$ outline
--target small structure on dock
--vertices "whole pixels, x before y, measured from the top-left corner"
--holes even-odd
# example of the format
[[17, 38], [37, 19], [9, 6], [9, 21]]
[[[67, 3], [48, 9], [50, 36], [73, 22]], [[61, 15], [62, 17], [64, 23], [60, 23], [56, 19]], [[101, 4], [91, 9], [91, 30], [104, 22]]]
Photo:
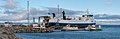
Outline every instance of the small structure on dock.
[[4, 27], [12, 27], [12, 24], [14, 23], [10, 22], [5, 22], [4, 25]]
[[[33, 18], [33, 24], [29, 25], [31, 26], [23, 27], [17, 27], [13, 28], [16, 30], [13, 32], [20, 33], [39, 33], [48, 32], [52, 32], [54, 30], [52, 28], [48, 27], [48, 25], [49, 17], [47, 16], [40, 16], [38, 19], [38, 23], [35, 23], [34, 19], [35, 21], [35, 18]], [[44, 22], [40, 22], [41, 20], [39, 19], [44, 18], [42, 21]]]

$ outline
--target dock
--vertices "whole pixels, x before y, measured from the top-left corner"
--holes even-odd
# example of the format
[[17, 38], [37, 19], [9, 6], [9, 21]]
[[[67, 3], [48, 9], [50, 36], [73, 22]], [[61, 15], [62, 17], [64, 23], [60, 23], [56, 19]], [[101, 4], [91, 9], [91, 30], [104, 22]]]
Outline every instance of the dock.
[[48, 33], [53, 32], [53, 29], [49, 28], [39, 28], [27, 27], [14, 27], [14, 32], [17, 33]]

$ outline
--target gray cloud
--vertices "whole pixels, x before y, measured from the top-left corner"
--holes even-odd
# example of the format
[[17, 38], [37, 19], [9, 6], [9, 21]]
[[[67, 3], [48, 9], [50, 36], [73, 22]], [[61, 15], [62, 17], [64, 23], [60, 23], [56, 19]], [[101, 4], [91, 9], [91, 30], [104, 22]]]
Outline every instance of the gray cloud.
[[[1, 19], [0, 20], [1, 21], [7, 21], [8, 20], [13, 21], [26, 20], [27, 19], [27, 15], [26, 10], [20, 9], [22, 10], [18, 10], [11, 12], [1, 14], [0, 18], [3, 18]], [[34, 17], [38, 18], [39, 16], [48, 15], [48, 13], [56, 13], [57, 15], [58, 9], [56, 8], [47, 7], [41, 8], [34, 8], [34, 7], [30, 9], [30, 19], [32, 19]], [[94, 16], [96, 17], [94, 18], [99, 19], [114, 19], [112, 18], [116, 19], [120, 19], [120, 15], [109, 15], [105, 14], [101, 15], [102, 14], [98, 14]], [[71, 16], [76, 16], [77, 15], [86, 13], [86, 11], [76, 11], [65, 9], [60, 9], [60, 14], [63, 14], [61, 13], [63, 10], [67, 13], [65, 14]], [[15, 13], [10, 15], [11, 14], [8, 13]], [[62, 18], [62, 15], [61, 16]]]
[[[15, 0], [3, 0], [5, 1], [5, 5], [4, 5], [1, 7], [6, 9], [3, 13], [5, 14], [0, 14], [3, 16], [0, 16], [2, 19], [0, 19], [0, 21], [6, 21], [11, 20], [9, 21], [18, 20], [26, 20], [27, 18], [27, 12], [26, 11], [28, 10], [21, 9], [17, 9], [16, 5]], [[30, 10], [30, 19], [32, 19], [34, 17], [38, 17], [42, 15], [47, 15], [49, 13], [56, 13], [57, 14], [58, 13], [58, 9], [57, 8], [49, 7], [41, 7], [35, 8], [37, 7], [31, 7]], [[65, 9], [63, 9], [61, 8], [59, 12], [59, 15], [62, 15], [62, 11], [64, 10], [66, 13], [66, 15], [70, 15], [73, 16], [77, 14], [83, 13], [85, 11], [76, 11]]]
[[16, 4], [14, 0], [6, 0], [6, 3], [3, 7], [7, 9], [15, 9], [16, 8]]
[[[3, 13], [7, 15], [3, 15], [1, 18], [3, 19], [0, 19], [1, 21], [12, 20], [26, 20], [27, 19], [27, 15], [26, 10], [17, 10], [12, 12], [6, 11], [6, 13]], [[30, 19], [32, 19], [34, 17], [38, 17], [42, 15], [48, 15], [48, 13], [57, 13], [58, 11], [58, 9], [57, 8], [45, 7], [43, 8], [31, 8], [30, 11]], [[83, 13], [83, 11], [75, 11], [64, 9], [62, 9], [61, 8], [60, 13], [62, 16], [62, 11], [64, 10], [66, 13], [66, 15], [73, 15], [73, 16], [80, 13]], [[8, 13], [15, 13], [10, 15], [11, 14]]]
[[115, 0], [105, 0], [105, 3], [108, 5], [112, 5], [114, 1]]

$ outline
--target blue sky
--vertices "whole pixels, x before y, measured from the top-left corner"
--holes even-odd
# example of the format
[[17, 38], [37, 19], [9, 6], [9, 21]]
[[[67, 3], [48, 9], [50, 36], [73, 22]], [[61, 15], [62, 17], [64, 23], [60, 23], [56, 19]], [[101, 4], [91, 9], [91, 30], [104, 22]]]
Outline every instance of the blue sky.
[[[120, 5], [120, 0], [29, 0], [30, 2], [30, 7], [39, 7], [37, 8], [42, 7], [57, 7], [58, 4], [60, 4], [60, 8], [62, 8], [76, 11], [86, 11], [84, 10], [89, 9], [91, 13], [96, 14], [115, 14], [120, 15], [120, 7], [119, 9]], [[16, 0], [14, 1], [18, 4], [16, 5], [21, 7], [19, 8], [26, 8], [26, 1], [28, 0]], [[0, 0], [0, 5], [6, 4], [4, 2], [6, 1]]]

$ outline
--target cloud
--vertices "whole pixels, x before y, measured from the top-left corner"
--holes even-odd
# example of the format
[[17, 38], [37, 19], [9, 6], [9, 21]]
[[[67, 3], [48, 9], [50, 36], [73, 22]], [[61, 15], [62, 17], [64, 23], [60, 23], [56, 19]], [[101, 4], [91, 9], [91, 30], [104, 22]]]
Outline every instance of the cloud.
[[105, 3], [109, 5], [112, 5], [114, 1], [115, 0], [105, 0]]
[[[20, 9], [22, 10], [11, 11], [13, 12], [6, 11], [6, 14], [5, 12], [1, 15], [3, 16], [0, 16], [2, 19], [0, 19], [2, 21], [11, 20], [9, 21], [16, 20], [26, 20], [27, 18], [27, 10]], [[40, 16], [47, 15], [49, 14], [47, 13], [56, 13], [57, 14], [58, 13], [58, 9], [56, 8], [49, 7], [45, 7], [41, 8], [43, 7], [39, 8], [31, 7], [30, 10], [30, 19], [34, 18], [32, 17], [36, 17], [36, 18]], [[66, 13], [66, 15], [70, 15], [73, 16], [80, 13], [83, 13], [83, 11], [76, 11], [64, 9], [61, 9], [60, 12], [62, 18], [62, 11], [64, 10]], [[9, 13], [14, 13], [10, 15]]]
[[[14, 12], [2, 13], [0, 14], [0, 18], [3, 18], [1, 19], [0, 20], [1, 21], [9, 21], [7, 20], [12, 21], [16, 21], [27, 20], [27, 10], [21, 9], [20, 10], [12, 11]], [[48, 13], [56, 13], [56, 15], [58, 13], [58, 9], [57, 8], [49, 7], [45, 7], [41, 8], [43, 7], [38, 8], [34, 7], [31, 7], [30, 10], [30, 19], [31, 21], [33, 17], [34, 17], [38, 18], [39, 16], [48, 15]], [[64, 10], [65, 11], [67, 16], [74, 16], [86, 13], [86, 11], [75, 11], [66, 9], [60, 9], [60, 11], [59, 16], [60, 14], [61, 16], [59, 17], [62, 17], [62, 12]], [[115, 15], [101, 14], [97, 14], [93, 17], [95, 17], [95, 19], [120, 19], [120, 15]], [[14, 13], [10, 15], [9, 13]], [[58, 15], [57, 15], [57, 16], [58, 16]]]
[[[6, 21], [10, 20], [8, 21], [19, 20], [26, 20], [27, 18], [27, 10], [23, 9], [18, 9], [16, 6], [15, 0], [3, 0], [5, 1], [5, 5], [4, 5], [1, 7], [7, 9], [3, 12], [0, 13], [2, 13], [0, 17], [3, 19], [0, 19], [0, 21]], [[34, 7], [31, 7], [30, 10], [30, 19], [32, 19], [34, 17], [38, 17], [42, 15], [48, 15], [48, 13], [54, 13], [58, 14], [58, 8], [48, 7], [36, 7], [38, 8]], [[59, 12], [59, 16], [62, 15], [62, 11], [64, 10], [66, 13], [66, 15], [74, 16], [76, 14], [81, 14], [78, 12], [84, 12], [82, 11], [76, 11], [65, 9], [63, 9], [61, 8]], [[58, 15], [57, 14], [57, 16], [58, 16]]]
[[0, 14], [3, 16], [0, 16], [0, 18], [3, 18], [1, 19], [0, 20], [3, 21], [8, 21], [17, 20], [21, 20], [23, 17], [24, 16], [27, 14], [24, 12], [23, 11], [21, 15], [20, 13], [13, 14], [9, 15], [11, 14]]
[[2, 7], [6, 9], [15, 9], [16, 7], [16, 2], [13, 0], [2, 0], [5, 1], [5, 4], [0, 7]]
[[[73, 16], [77, 14], [81, 14], [82, 12], [82, 14], [87, 12], [85, 11], [77, 11], [71, 10], [60, 8], [59, 13], [60, 14], [62, 14], [62, 11], [65, 11], [66, 15], [68, 15], [72, 16], [73, 14]], [[49, 9], [47, 10], [51, 13], [55, 13], [58, 14], [58, 8], [47, 7], [45, 7]]]
[[4, 8], [8, 9], [12, 9], [16, 8], [16, 4], [14, 0], [6, 0], [6, 5], [5, 3]]

